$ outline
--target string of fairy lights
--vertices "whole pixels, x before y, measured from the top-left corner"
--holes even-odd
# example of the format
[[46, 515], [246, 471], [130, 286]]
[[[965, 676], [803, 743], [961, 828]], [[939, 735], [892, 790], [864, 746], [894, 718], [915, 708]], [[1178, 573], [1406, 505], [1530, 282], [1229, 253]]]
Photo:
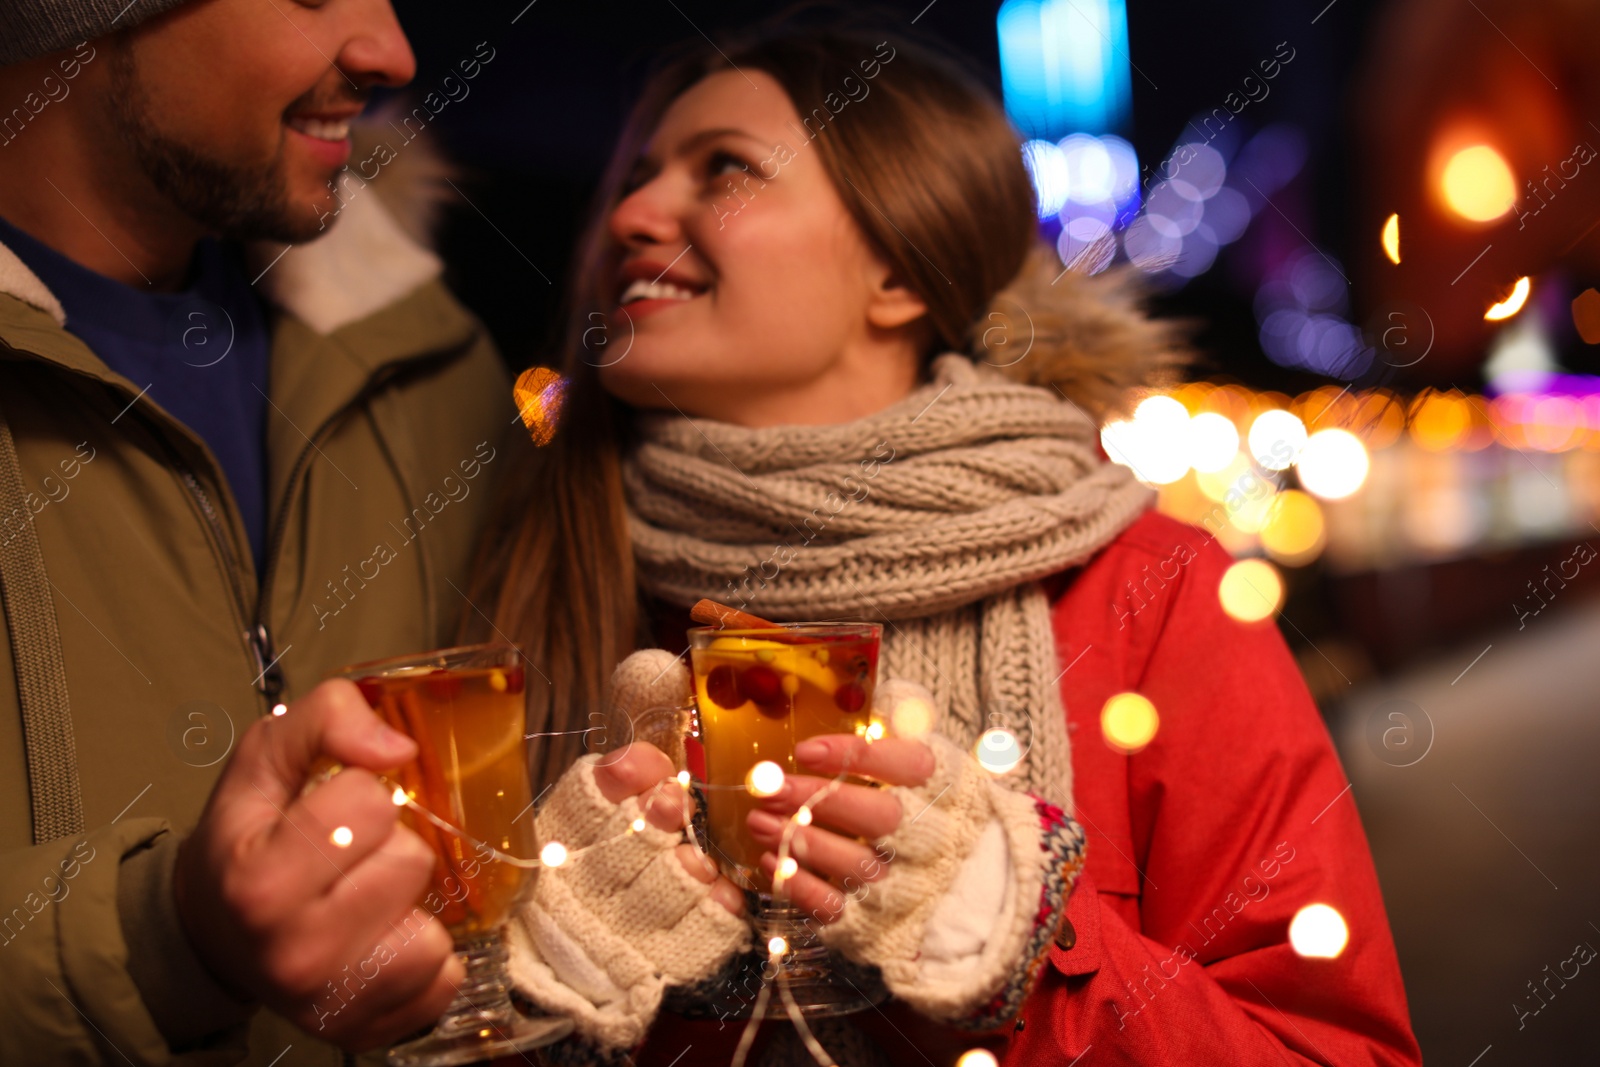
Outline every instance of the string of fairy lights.
[[[554, 839], [543, 842], [536, 858], [513, 855], [473, 835], [419, 803], [415, 794], [394, 783], [391, 803], [464, 843], [480, 858], [531, 871], [563, 868], [614, 842], [645, 831], [650, 808], [665, 797], [675, 796], [680, 806], [676, 815], [685, 826], [691, 822], [694, 789], [744, 789], [757, 798], [776, 796], [783, 788], [788, 775], [778, 763], [768, 760], [754, 764], [741, 785], [719, 786], [696, 780], [684, 769], [659, 784], [677, 787], [653, 791], [644, 801], [644, 815], [635, 818], [620, 834], [576, 847]], [[812, 1058], [824, 1067], [834, 1063], [809, 1026], [789, 986], [788, 971], [777, 965], [792, 948], [782, 936], [773, 936], [765, 946], [770, 966], [763, 970], [757, 996], [731, 1065], [743, 1067], [774, 991]], [[888, 736], [914, 738], [926, 735], [935, 720], [933, 697], [924, 687], [899, 678], [885, 682], [873, 704], [872, 716], [856, 731], [867, 745]], [[1111, 697], [1101, 715], [1104, 742], [1130, 756], [1148, 745], [1156, 736], [1160, 718], [1153, 704], [1141, 694], [1129, 692]], [[1298, 910], [1289, 930], [1292, 948], [1304, 958], [1338, 958], [1350, 934], [1341, 914], [1329, 904], [1313, 903]], [[850, 778], [849, 764], [786, 820], [778, 846], [772, 896], [780, 905], [788, 902], [788, 883], [800, 869], [791, 851], [795, 832], [813, 823], [815, 808], [837, 792]], [[1011, 774], [1027, 755], [1013, 730], [997, 726], [983, 733], [972, 748], [976, 761], [997, 778]], [[981, 1047], [967, 1050], [957, 1062], [972, 1067], [996, 1064], [993, 1054]], [[346, 849], [355, 838], [349, 826], [338, 826], [328, 835], [331, 844]], [[326, 781], [343, 768], [330, 763], [313, 775], [313, 784]], [[688, 842], [703, 856], [699, 843], [691, 832]]]

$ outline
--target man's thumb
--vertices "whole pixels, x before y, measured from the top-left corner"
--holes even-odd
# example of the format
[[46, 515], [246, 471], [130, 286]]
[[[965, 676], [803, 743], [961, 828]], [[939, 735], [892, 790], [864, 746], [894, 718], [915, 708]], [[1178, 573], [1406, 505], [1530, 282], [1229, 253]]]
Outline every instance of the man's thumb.
[[284, 806], [296, 795], [319, 761], [329, 761], [379, 772], [404, 764], [416, 755], [416, 742], [388, 726], [372, 711], [356, 686], [345, 679], [327, 680], [288, 707], [284, 715], [261, 720], [245, 733], [236, 758], [256, 773], [249, 774], [252, 781], [275, 805]]

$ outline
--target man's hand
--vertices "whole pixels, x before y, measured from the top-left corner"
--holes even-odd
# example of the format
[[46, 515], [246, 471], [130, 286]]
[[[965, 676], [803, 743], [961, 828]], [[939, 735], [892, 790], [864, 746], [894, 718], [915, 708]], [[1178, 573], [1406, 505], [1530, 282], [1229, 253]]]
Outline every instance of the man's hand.
[[[195, 829], [180, 848], [174, 883], [179, 916], [197, 954], [223, 986], [241, 1000], [259, 1001], [312, 1034], [352, 1051], [378, 1047], [429, 1024], [443, 1012], [464, 976], [447, 931], [427, 909], [416, 906], [429, 882], [435, 861], [431, 851], [416, 834], [400, 824], [390, 793], [372, 772], [395, 768], [417, 755], [414, 742], [380, 722], [352, 682], [331, 679], [294, 703], [283, 716], [259, 721], [243, 734]], [[326, 756], [346, 769], [303, 797], [299, 793], [315, 761]]]

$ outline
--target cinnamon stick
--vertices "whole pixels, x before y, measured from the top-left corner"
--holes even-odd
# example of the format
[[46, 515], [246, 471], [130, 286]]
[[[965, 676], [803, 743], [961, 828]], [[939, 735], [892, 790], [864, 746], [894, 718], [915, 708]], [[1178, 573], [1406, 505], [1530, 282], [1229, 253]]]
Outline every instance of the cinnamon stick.
[[[449, 788], [429, 726], [427, 714], [412, 686], [392, 692], [406, 732], [418, 745], [417, 765], [422, 779], [419, 801], [425, 805], [432, 805], [449, 796]], [[449, 875], [455, 876], [465, 889], [463, 899], [455, 904], [464, 910], [463, 922], [479, 917], [482, 913], [482, 890], [455, 859], [453, 844], [457, 839], [425, 819], [412, 819], [413, 828], [432, 848]], [[440, 818], [453, 817], [455, 812], [436, 813]], [[460, 826], [461, 831], [471, 833], [467, 827]]]
[[727, 629], [783, 629], [781, 625], [708, 599], [702, 599], [691, 608], [690, 615], [693, 620], [703, 625]]

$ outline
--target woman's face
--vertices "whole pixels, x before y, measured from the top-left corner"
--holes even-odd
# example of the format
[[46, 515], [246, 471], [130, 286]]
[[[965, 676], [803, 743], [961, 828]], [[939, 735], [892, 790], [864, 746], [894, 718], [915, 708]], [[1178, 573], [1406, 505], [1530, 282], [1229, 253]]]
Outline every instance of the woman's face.
[[[754, 69], [714, 73], [675, 99], [646, 146], [628, 188], [608, 219], [609, 234], [621, 249], [612, 281], [606, 341], [589, 355], [608, 391], [636, 407], [671, 410], [750, 426], [839, 423], [870, 414], [905, 396], [916, 384], [926, 309], [868, 244], [831, 183], [809, 133], [781, 85], [769, 74]], [[852, 121], [847, 110], [830, 121]]]

